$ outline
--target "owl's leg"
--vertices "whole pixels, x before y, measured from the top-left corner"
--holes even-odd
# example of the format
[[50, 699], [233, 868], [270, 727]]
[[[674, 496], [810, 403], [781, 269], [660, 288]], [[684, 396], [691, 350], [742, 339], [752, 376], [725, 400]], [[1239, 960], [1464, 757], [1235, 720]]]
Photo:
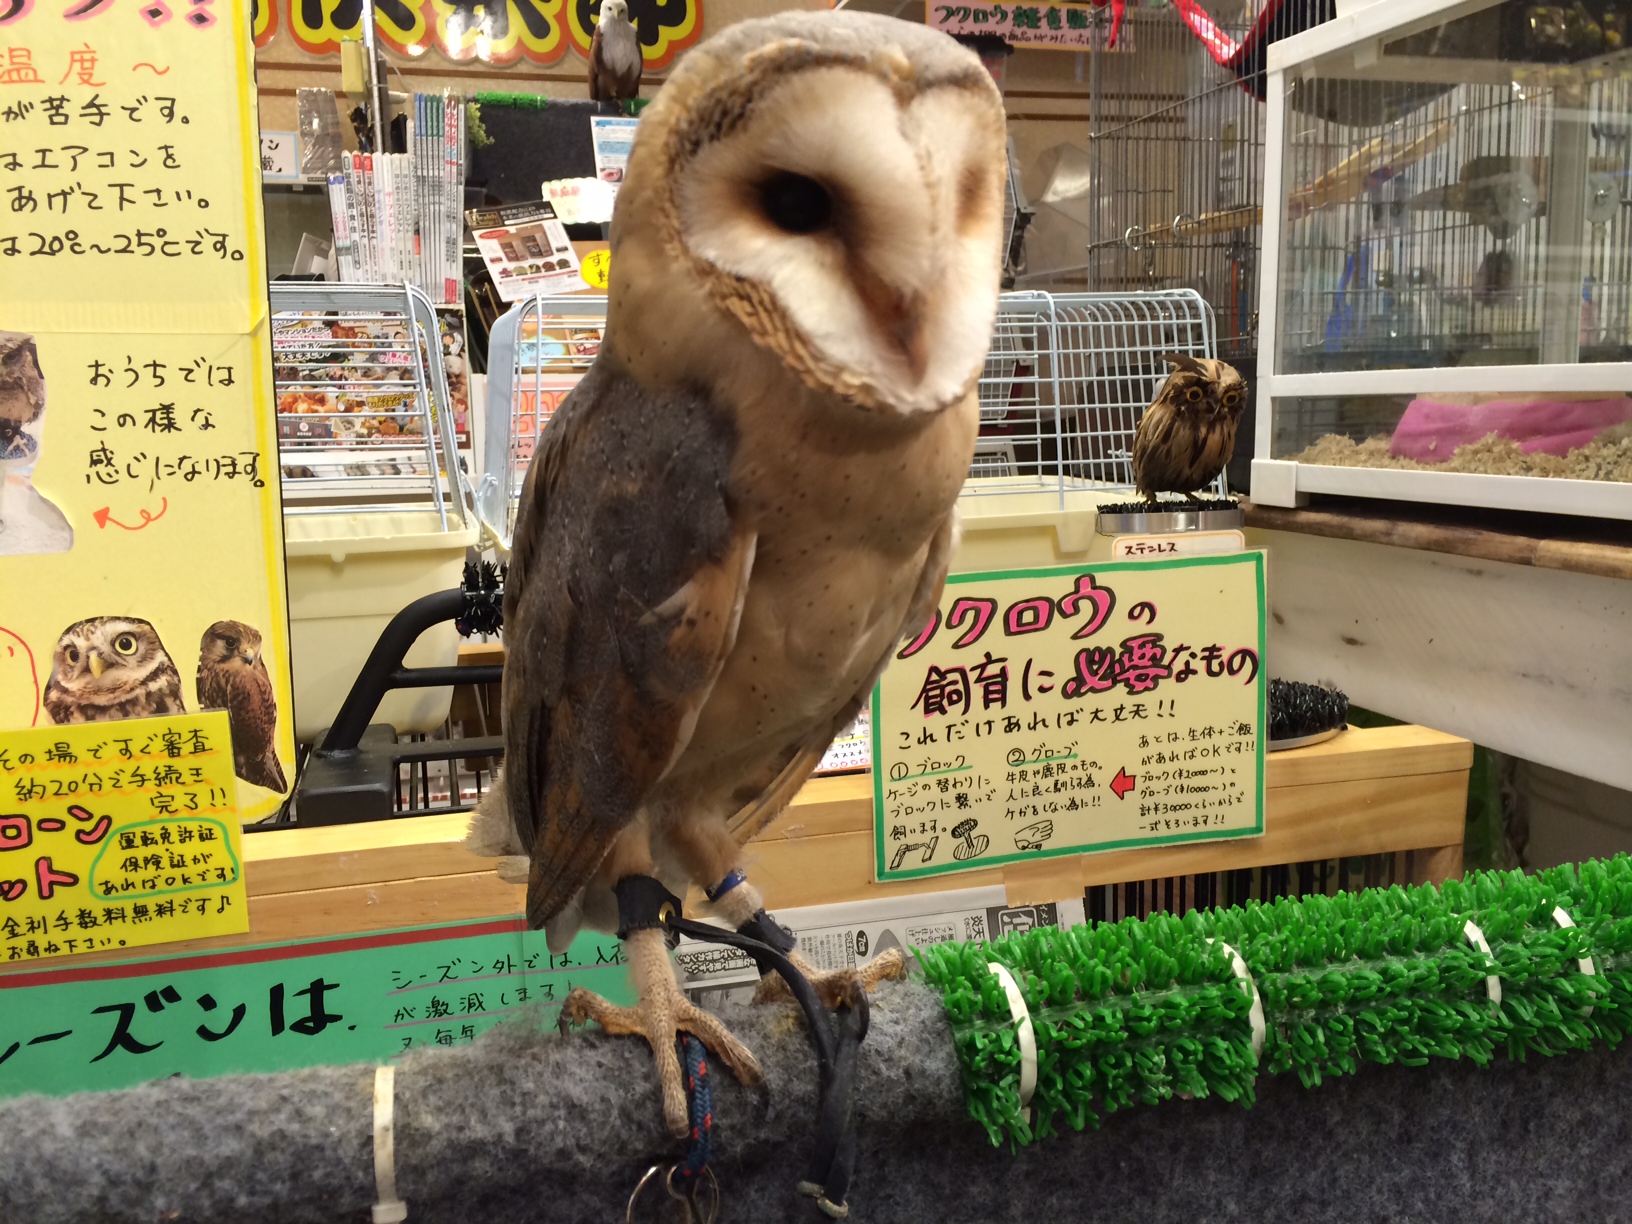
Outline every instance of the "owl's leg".
[[651, 1046], [657, 1066], [665, 1123], [672, 1134], [682, 1138], [690, 1132], [684, 1078], [677, 1056], [676, 1035], [680, 1030], [694, 1035], [745, 1084], [759, 1083], [763, 1074], [757, 1059], [717, 1018], [693, 1005], [680, 989], [673, 970], [664, 933], [656, 928], [629, 932], [623, 943], [640, 1001], [633, 1007], [620, 1007], [582, 988], [574, 988], [564, 1001], [561, 1014], [562, 1026], [595, 1020], [610, 1034], [643, 1036]]
[[676, 1034], [682, 1030], [695, 1036], [744, 1083], [759, 1083], [763, 1074], [757, 1059], [717, 1018], [693, 1005], [680, 989], [670, 957], [665, 931], [657, 924], [657, 911], [631, 922], [631, 915], [641, 913], [642, 882], [667, 896], [655, 879], [646, 821], [643, 817], [620, 834], [601, 870], [602, 877], [614, 883], [619, 896], [620, 922], [629, 927], [622, 938], [639, 1002], [633, 1007], [620, 1007], [582, 988], [573, 989], [562, 1002], [561, 1027], [596, 1020], [608, 1033], [642, 1035], [651, 1046], [657, 1066], [666, 1126], [678, 1138], [690, 1133], [684, 1081], [676, 1049]]

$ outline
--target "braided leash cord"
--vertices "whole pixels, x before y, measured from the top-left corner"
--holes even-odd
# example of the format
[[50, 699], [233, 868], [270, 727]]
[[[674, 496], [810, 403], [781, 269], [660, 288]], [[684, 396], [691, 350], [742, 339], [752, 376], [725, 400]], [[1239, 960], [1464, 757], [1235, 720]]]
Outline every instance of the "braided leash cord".
[[712, 1137], [712, 1112], [706, 1049], [700, 1040], [686, 1032], [677, 1035], [678, 1054], [685, 1068], [690, 1121], [690, 1145], [685, 1157], [676, 1167], [673, 1176], [680, 1186], [693, 1186], [706, 1170], [711, 1155]]

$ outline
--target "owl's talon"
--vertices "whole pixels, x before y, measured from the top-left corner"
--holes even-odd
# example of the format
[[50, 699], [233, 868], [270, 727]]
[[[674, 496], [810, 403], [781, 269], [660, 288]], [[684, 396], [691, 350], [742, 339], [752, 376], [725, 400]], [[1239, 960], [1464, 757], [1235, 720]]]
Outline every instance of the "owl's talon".
[[563, 1032], [594, 1019], [610, 1035], [642, 1035], [650, 1045], [656, 1062], [665, 1123], [672, 1134], [682, 1138], [690, 1131], [683, 1075], [676, 1050], [676, 1037], [679, 1030], [692, 1034], [744, 1084], [757, 1084], [764, 1076], [756, 1057], [715, 1016], [696, 1007], [683, 995], [671, 974], [657, 979], [656, 989], [633, 1007], [618, 1006], [583, 988], [574, 988], [564, 1000], [558, 1022]]
[[[890, 948], [859, 969], [849, 968], [831, 971], [817, 971], [795, 953], [790, 954], [790, 961], [804, 974], [825, 1007], [833, 1010], [842, 1003], [854, 1006], [860, 995], [874, 989], [880, 981], [901, 979], [907, 976], [906, 958], [900, 948]], [[760, 1003], [792, 1000], [793, 995], [780, 974], [771, 973], [762, 978], [756, 990], [754, 1001]]]

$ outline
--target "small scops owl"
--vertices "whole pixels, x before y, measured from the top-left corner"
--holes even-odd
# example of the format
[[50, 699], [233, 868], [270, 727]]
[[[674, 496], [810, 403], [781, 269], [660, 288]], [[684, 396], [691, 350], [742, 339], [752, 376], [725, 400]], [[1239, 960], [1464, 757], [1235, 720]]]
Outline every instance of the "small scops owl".
[[[922, 25], [849, 11], [816, 11], [738, 23], [688, 53], [643, 114], [611, 228], [612, 270], [606, 338], [592, 367], [543, 431], [523, 490], [505, 594], [505, 772], [475, 820], [469, 844], [527, 870], [527, 919], [561, 949], [584, 922], [612, 931], [620, 920], [615, 885], [650, 876], [682, 896], [692, 882], [714, 893], [717, 912], [735, 927], [762, 919], [762, 899], [742, 873], [742, 845], [779, 814], [862, 704], [900, 640], [934, 614], [955, 543], [955, 503], [971, 461], [979, 421], [975, 384], [991, 339], [999, 289], [1006, 135], [1001, 97], [977, 56]], [[625, 944], [642, 1002], [622, 1010], [575, 990], [562, 1014], [649, 1038], [658, 1061], [668, 1124], [684, 1132], [686, 1105], [673, 1043], [676, 1027], [698, 1034], [739, 1076], [757, 1076], [753, 1055], [679, 992], [659, 929], [632, 929]], [[864, 974], [811, 975], [819, 993], [836, 998], [901, 965], [899, 956], [878, 959]]]
[[63, 631], [56, 646], [51, 672], [43, 697], [43, 706], [55, 724], [64, 724], [146, 717], [185, 713], [180, 675], [151, 623], [134, 617], [105, 616], [79, 621]]
[[628, 15], [627, 0], [602, 0], [599, 21], [592, 36], [589, 58], [588, 87], [591, 101], [615, 101], [638, 98], [643, 71], [643, 57], [636, 30]]
[[197, 693], [200, 709], [224, 709], [229, 715], [236, 775], [247, 782], [281, 794], [289, 789], [277, 753], [277, 707], [272, 683], [262, 655], [262, 638], [256, 629], [240, 622], [227, 620], [211, 624], [201, 639], [197, 679]]
[[1238, 422], [1247, 399], [1245, 381], [1233, 367], [1219, 360], [1172, 354], [1164, 359], [1174, 369], [1139, 421], [1131, 455], [1135, 487], [1146, 501], [1155, 502], [1159, 492], [1175, 492], [1195, 501], [1195, 491], [1210, 485], [1220, 474], [1233, 454]]

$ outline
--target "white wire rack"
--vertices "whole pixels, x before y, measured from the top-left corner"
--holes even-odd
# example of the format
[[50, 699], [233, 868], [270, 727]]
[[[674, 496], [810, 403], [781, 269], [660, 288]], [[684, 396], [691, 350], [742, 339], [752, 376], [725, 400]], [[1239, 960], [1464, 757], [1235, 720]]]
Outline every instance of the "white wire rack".
[[292, 515], [435, 509], [443, 530], [448, 528], [450, 496], [461, 518], [471, 498], [458, 465], [454, 425], [435, 310], [417, 287], [295, 282], [270, 285], [274, 379], [284, 511]]
[[552, 297], [536, 296], [517, 303], [496, 320], [489, 337], [486, 424], [477, 505], [487, 541], [508, 552], [522, 488], [538, 434], [598, 354], [605, 328], [606, 298], [600, 294]]
[[986, 494], [1025, 490], [1131, 489], [1131, 448], [1138, 421], [1169, 372], [1164, 355], [1217, 356], [1213, 311], [1196, 290], [1177, 289], [1133, 294], [1083, 294], [1013, 293], [1002, 295], [992, 344], [979, 383], [981, 428], [966, 494]]
[[[991, 346], [978, 385], [981, 426], [965, 494], [1054, 491], [1063, 499], [1067, 490], [1132, 489], [1131, 448], [1138, 421], [1169, 372], [1164, 355], [1217, 356], [1213, 310], [1196, 290], [1176, 289], [1144, 293], [1054, 294], [1018, 291], [1001, 297]], [[477, 504], [489, 537], [508, 550], [522, 487], [538, 433], [598, 353], [606, 322], [604, 296], [534, 297], [515, 305], [495, 323], [490, 340], [486, 427]]]

